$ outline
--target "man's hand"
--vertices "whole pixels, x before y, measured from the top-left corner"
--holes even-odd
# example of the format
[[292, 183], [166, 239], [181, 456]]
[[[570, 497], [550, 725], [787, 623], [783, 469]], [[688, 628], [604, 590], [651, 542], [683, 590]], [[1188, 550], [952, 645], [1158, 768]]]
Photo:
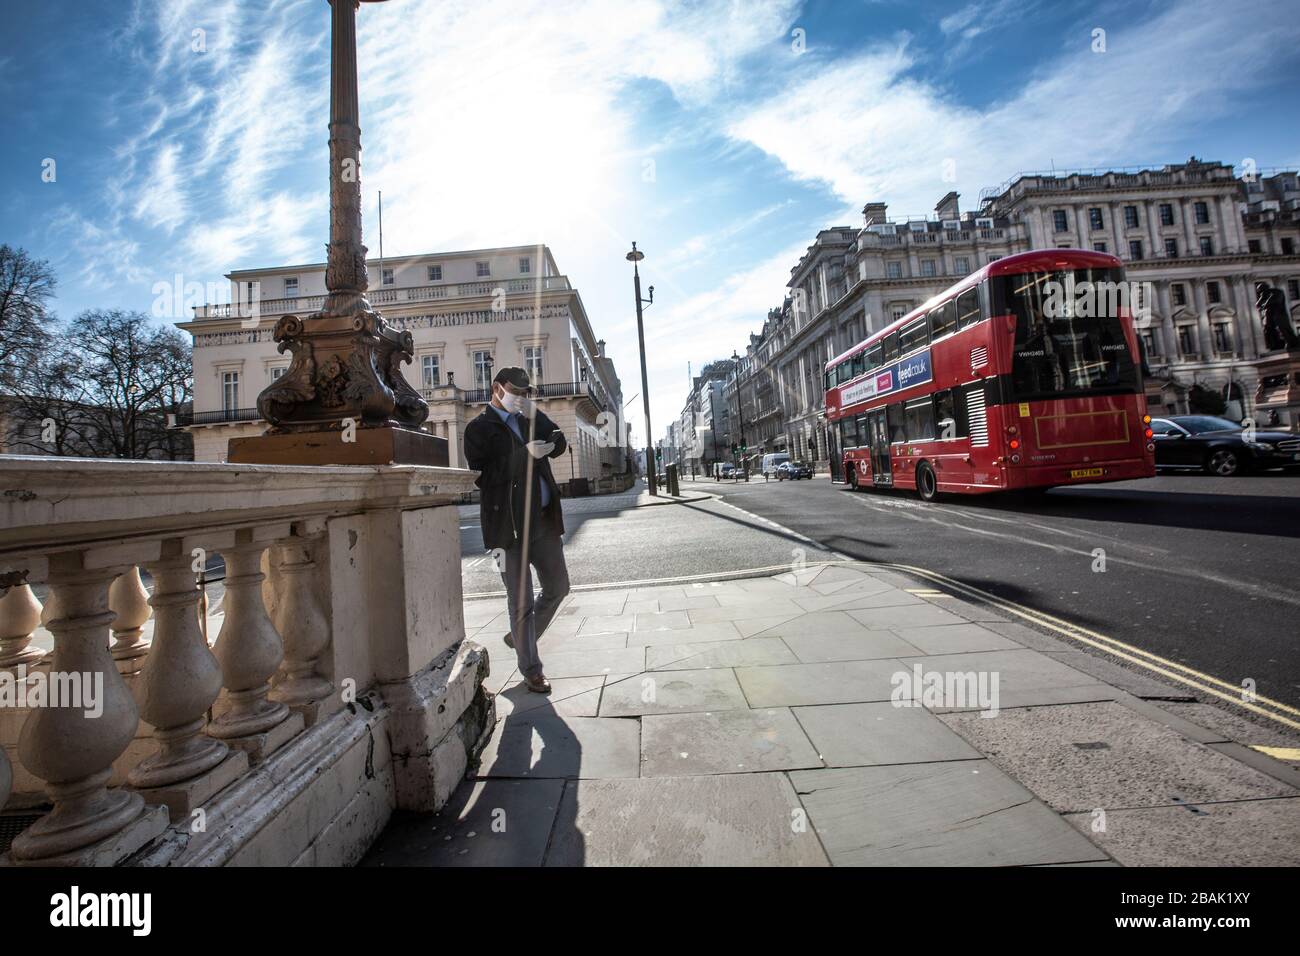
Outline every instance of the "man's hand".
[[550, 442], [538, 439], [527, 443], [525, 447], [530, 455], [535, 459], [539, 460], [547, 456], [554, 450], [555, 446], [554, 442]]

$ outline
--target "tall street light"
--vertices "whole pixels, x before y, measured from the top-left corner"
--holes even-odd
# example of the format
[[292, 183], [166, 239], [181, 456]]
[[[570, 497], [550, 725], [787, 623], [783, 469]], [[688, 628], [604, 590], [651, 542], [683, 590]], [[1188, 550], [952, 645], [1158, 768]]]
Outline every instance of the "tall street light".
[[642, 299], [638, 262], [644, 259], [644, 253], [638, 250], [634, 241], [631, 250], [625, 257], [634, 264], [634, 286], [640, 356], [643, 402], [646, 432], [646, 463], [648, 490], [652, 496], [656, 494], [656, 465], [652, 437], [643, 323], [643, 305], [652, 304], [654, 287], [649, 286], [649, 299]]
[[[743, 404], [743, 397], [740, 377], [741, 365], [741, 358], [734, 349], [732, 359], [736, 364], [736, 391], [740, 437], [740, 445], [742, 449], [746, 448], [744, 433]], [[748, 481], [748, 467], [742, 454], [742, 467]]]

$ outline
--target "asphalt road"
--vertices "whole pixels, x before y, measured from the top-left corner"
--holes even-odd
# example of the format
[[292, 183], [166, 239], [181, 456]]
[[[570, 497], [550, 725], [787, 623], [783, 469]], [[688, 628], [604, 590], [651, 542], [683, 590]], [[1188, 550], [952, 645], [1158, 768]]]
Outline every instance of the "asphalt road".
[[[809, 481], [720, 486], [725, 500], [801, 533], [835, 551], [854, 558], [920, 566], [1026, 606], [1050, 613], [1235, 684], [1252, 677], [1259, 693], [1296, 707], [1300, 698], [1300, 473], [1270, 473], [1232, 478], [1180, 475], [1088, 487], [1057, 488], [1038, 498], [999, 496], [945, 497], [928, 506], [908, 492], [853, 493], [823, 477]], [[1105, 572], [1095, 571], [1097, 548], [1105, 552]]]

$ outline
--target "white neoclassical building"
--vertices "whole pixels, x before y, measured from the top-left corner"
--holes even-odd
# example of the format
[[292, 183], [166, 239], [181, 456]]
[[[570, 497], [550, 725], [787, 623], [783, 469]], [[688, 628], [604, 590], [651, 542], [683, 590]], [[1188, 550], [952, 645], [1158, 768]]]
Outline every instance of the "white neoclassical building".
[[[411, 331], [415, 347], [414, 362], [403, 367], [407, 378], [431, 405], [426, 430], [448, 439], [452, 465], [464, 466], [463, 428], [490, 398], [490, 384], [496, 368], [512, 365], [527, 368], [537, 389], [540, 406], [570, 438], [570, 460], [555, 462], [556, 481], [611, 478], [629, 471], [620, 383], [603, 341], [596, 338], [578, 291], [558, 269], [547, 245], [529, 245], [369, 260], [369, 301], [395, 329]], [[288, 368], [290, 356], [279, 352], [271, 334], [277, 320], [286, 313], [304, 317], [321, 308], [326, 294], [324, 262], [229, 272], [230, 302], [196, 307], [193, 319], [177, 326], [192, 335], [195, 377], [193, 411], [177, 416], [177, 425], [193, 432], [196, 461], [224, 461], [229, 439], [259, 434], [267, 427], [255, 408], [259, 392]]]

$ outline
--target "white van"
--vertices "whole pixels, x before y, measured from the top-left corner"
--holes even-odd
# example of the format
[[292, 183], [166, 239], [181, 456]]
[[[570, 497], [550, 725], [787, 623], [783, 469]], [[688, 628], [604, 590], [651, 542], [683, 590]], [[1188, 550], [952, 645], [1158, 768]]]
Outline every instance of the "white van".
[[762, 461], [762, 472], [765, 478], [775, 477], [777, 469], [782, 463], [788, 462], [792, 459], [788, 453], [770, 453], [764, 455]]

